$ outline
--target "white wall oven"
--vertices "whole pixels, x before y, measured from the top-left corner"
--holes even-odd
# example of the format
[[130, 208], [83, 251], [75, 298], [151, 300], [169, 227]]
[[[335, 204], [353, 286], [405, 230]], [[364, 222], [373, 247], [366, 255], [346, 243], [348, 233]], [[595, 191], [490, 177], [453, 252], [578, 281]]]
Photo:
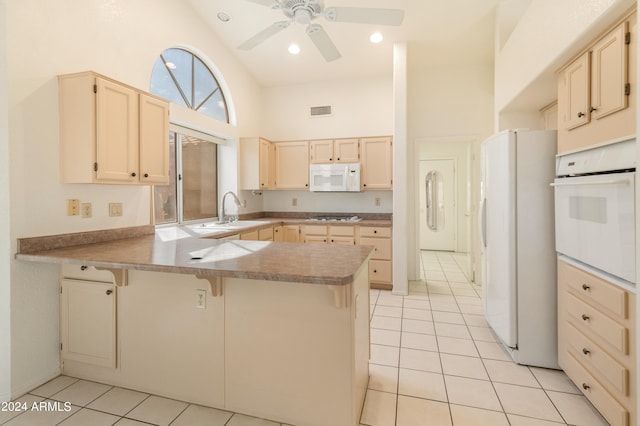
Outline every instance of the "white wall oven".
[[555, 193], [556, 251], [597, 270], [624, 280], [631, 284], [635, 283], [635, 139], [633, 139], [580, 152], [559, 156], [557, 160], [557, 176], [553, 184]]

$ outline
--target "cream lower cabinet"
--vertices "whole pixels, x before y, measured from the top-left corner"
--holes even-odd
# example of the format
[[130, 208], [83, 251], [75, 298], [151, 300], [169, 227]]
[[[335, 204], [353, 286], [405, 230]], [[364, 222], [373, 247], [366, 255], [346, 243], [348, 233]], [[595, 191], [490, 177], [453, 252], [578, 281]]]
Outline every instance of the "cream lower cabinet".
[[369, 263], [369, 278], [371, 287], [388, 290], [392, 290], [392, 257], [391, 228], [387, 227], [378, 227], [360, 226], [358, 244], [372, 246], [375, 248]]
[[60, 143], [61, 147], [61, 170], [63, 183], [163, 184], [169, 184], [169, 105], [167, 101], [95, 73], [86, 72], [59, 76]]
[[281, 225], [274, 227], [274, 242], [300, 242], [300, 225]]
[[111, 368], [115, 368], [117, 363], [116, 348], [116, 287], [113, 282], [109, 282], [107, 275], [104, 282], [98, 281], [91, 281], [74, 278], [62, 278], [61, 283], [60, 311], [61, 341], [61, 357], [63, 361], [73, 360], [92, 365]]
[[559, 259], [558, 264], [558, 360], [559, 364], [579, 389], [593, 404], [612, 426], [628, 426], [637, 424], [636, 398], [637, 394], [636, 373], [636, 328], [635, 295], [616, 285], [567, 263]]
[[355, 245], [356, 237], [355, 226], [316, 225], [302, 225], [302, 230], [303, 242], [308, 243], [319, 243], [340, 244]]

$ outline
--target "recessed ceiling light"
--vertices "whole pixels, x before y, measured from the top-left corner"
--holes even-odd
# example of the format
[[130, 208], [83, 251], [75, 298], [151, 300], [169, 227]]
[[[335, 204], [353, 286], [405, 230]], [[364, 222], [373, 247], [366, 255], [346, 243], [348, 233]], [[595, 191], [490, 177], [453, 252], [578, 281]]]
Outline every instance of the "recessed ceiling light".
[[297, 44], [293, 43], [288, 48], [289, 53], [294, 54], [294, 55], [299, 54], [301, 50], [299, 46]]
[[378, 32], [374, 32], [370, 37], [370, 41], [373, 43], [380, 43], [383, 39], [383, 38], [382, 34]]
[[217, 13], [217, 15], [218, 19], [222, 22], [229, 22], [231, 18], [230, 15], [225, 12], [221, 11]]

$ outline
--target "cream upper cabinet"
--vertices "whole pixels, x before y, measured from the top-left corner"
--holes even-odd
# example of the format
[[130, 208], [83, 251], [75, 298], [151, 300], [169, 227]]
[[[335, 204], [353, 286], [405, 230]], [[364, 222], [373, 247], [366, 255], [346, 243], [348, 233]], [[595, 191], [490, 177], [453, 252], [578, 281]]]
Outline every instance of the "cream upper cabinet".
[[140, 179], [143, 183], [164, 184], [169, 184], [169, 122], [167, 118], [169, 114], [168, 105], [166, 102], [144, 94], [139, 94], [139, 133], [140, 137], [139, 144], [139, 149], [140, 157], [139, 161], [141, 174]]
[[357, 138], [352, 138], [348, 139], [320, 140], [310, 141], [310, 162], [315, 164], [336, 163], [355, 163], [359, 162], [359, 144]]
[[275, 148], [272, 142], [263, 138], [253, 137], [255, 138], [241, 138], [239, 145], [239, 171], [239, 189], [244, 190], [273, 189], [275, 178]]
[[634, 12], [622, 19], [612, 29], [589, 45], [581, 55], [561, 69], [558, 75], [558, 153], [577, 150], [635, 135], [635, 111], [636, 99], [632, 89], [636, 81], [637, 50], [634, 45], [637, 32], [636, 17]]
[[360, 140], [360, 148], [362, 168], [361, 175], [361, 184], [364, 190], [387, 189], [392, 189], [392, 138], [386, 137], [364, 138]]
[[59, 76], [60, 136], [62, 179], [66, 183], [168, 184], [169, 179], [169, 134], [168, 130], [169, 116], [168, 102], [133, 88], [92, 72]]
[[589, 63], [590, 53], [586, 53], [577, 59], [565, 70], [563, 78], [566, 90], [566, 102], [564, 118], [564, 125], [566, 129], [570, 130], [587, 123], [590, 115], [589, 108], [589, 85], [590, 81], [589, 76]]
[[283, 142], [275, 143], [275, 189], [308, 189], [309, 185], [309, 143], [304, 140], [299, 142]]

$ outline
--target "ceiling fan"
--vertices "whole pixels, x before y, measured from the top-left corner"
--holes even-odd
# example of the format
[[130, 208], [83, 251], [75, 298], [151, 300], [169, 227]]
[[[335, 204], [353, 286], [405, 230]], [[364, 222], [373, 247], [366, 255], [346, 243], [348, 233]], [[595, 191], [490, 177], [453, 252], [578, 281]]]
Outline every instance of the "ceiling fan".
[[288, 19], [274, 23], [237, 47], [242, 50], [249, 50], [255, 47], [280, 31], [288, 27], [292, 22], [303, 25], [307, 25], [306, 33], [327, 62], [334, 61], [342, 56], [331, 39], [321, 25], [312, 22], [321, 16], [332, 22], [361, 23], [368, 24], [391, 25], [400, 25], [404, 17], [404, 11], [396, 9], [341, 7], [335, 7], [325, 8], [323, 0], [245, 0], [250, 2], [262, 5], [277, 10], [281, 10]]

